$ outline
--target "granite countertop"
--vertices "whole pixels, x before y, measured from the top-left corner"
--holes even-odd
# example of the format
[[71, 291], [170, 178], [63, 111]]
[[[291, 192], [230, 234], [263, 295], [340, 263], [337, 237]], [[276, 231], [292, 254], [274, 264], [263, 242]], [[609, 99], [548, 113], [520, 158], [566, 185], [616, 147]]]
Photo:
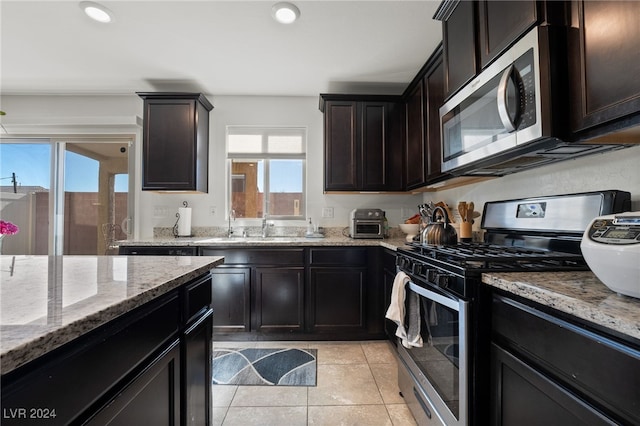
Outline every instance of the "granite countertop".
[[223, 257], [201, 256], [0, 256], [0, 371], [4, 374], [22, 365], [175, 288], [205, 273], [215, 266], [223, 262]]
[[259, 237], [234, 237], [230, 238], [224, 237], [159, 237], [130, 240], [125, 240], [117, 241], [116, 244], [122, 246], [194, 246], [209, 247], [214, 246], [227, 247], [231, 246], [236, 247], [284, 246], [381, 246], [395, 251], [398, 248], [405, 246], [406, 241], [404, 237], [396, 237], [384, 239], [354, 239], [343, 236], [334, 235], [321, 238], [313, 238], [294, 236], [279, 236], [263, 238]]
[[484, 283], [509, 292], [527, 299], [631, 337], [640, 340], [640, 299], [627, 296], [619, 295], [608, 288], [590, 271], [579, 272], [517, 273], [484, 273], [482, 279]]

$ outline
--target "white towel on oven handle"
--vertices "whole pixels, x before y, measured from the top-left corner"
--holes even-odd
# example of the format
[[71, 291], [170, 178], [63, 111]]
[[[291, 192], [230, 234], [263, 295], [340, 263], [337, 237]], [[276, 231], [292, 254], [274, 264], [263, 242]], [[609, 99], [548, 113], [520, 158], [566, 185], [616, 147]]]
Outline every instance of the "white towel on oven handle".
[[423, 340], [421, 334], [421, 323], [420, 300], [420, 295], [412, 291], [408, 295], [407, 311], [408, 325], [406, 335], [406, 339], [402, 339], [403, 346], [407, 348], [418, 347], [423, 347]]
[[[406, 292], [405, 288], [410, 279], [404, 272], [400, 271], [396, 274], [392, 288], [391, 301], [385, 316], [396, 323], [397, 327], [396, 334], [402, 341], [403, 346], [408, 347], [415, 346], [422, 347], [422, 339], [420, 335], [420, 319], [419, 306], [417, 307], [418, 311], [417, 315], [418, 319], [417, 326], [417, 336], [408, 337], [404, 322], [405, 318], [405, 302]], [[413, 333], [415, 326], [410, 328]], [[411, 293], [416, 296], [419, 297], [416, 293]]]

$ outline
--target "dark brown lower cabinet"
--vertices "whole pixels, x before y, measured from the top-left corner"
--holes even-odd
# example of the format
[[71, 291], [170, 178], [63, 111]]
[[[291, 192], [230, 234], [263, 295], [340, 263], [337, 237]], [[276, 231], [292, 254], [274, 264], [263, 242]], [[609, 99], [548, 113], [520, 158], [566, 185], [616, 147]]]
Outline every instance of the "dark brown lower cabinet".
[[213, 281], [212, 288], [213, 296], [212, 306], [214, 311], [213, 320], [213, 333], [250, 332], [250, 295], [251, 275], [249, 267], [226, 267], [222, 266], [212, 270]]
[[252, 329], [261, 332], [304, 332], [304, 267], [257, 267], [255, 271], [255, 278], [253, 288], [253, 322]]
[[571, 318], [566, 318], [544, 306], [532, 305], [527, 301], [516, 300], [501, 292], [494, 295], [492, 300], [491, 371], [491, 425], [583, 425], [640, 424], [640, 349], [636, 343], [624, 341]]
[[[155, 360], [119, 394], [105, 407], [96, 414], [87, 424], [91, 425], [135, 425], [150, 424], [162, 426], [179, 425], [180, 403], [180, 350], [179, 341], [177, 340]], [[208, 424], [203, 422], [198, 424]]]
[[251, 339], [264, 340], [287, 340], [292, 338], [309, 340], [330, 339], [342, 340], [351, 339], [384, 339], [384, 297], [382, 287], [382, 270], [378, 259], [379, 247], [277, 247], [241, 248], [237, 247], [202, 247], [201, 255], [225, 256], [225, 264], [213, 269], [213, 331], [216, 339], [243, 340]]
[[341, 335], [346, 336], [367, 333], [367, 324], [369, 286], [374, 284], [368, 279], [367, 259], [367, 249], [354, 247], [344, 248], [310, 248], [307, 318], [309, 331], [313, 333]]
[[205, 314], [201, 315], [183, 334], [183, 369], [184, 375], [182, 383], [183, 407], [183, 425], [211, 425], [210, 415], [211, 388], [212, 334], [212, 309], [208, 309]]
[[505, 350], [494, 344], [491, 349], [492, 403], [493, 410], [491, 424], [498, 425], [530, 426], [539, 425], [610, 425], [614, 423], [572, 394]]
[[366, 332], [365, 306], [366, 294], [366, 281], [367, 269], [362, 267], [345, 268], [341, 267], [310, 267], [310, 303], [309, 308], [310, 328], [313, 333], [348, 332]]

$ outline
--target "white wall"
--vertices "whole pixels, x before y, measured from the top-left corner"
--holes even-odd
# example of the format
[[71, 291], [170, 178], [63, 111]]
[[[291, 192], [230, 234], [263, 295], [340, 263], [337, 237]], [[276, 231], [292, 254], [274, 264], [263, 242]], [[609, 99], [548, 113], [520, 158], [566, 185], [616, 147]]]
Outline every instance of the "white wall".
[[[640, 212], [640, 145], [627, 149], [570, 160], [510, 175], [471, 185], [424, 195], [424, 201], [437, 201], [441, 200], [454, 207], [461, 201], [473, 201], [476, 210], [481, 212], [485, 202], [489, 201], [592, 191], [615, 189], [631, 192], [632, 210]], [[474, 229], [479, 229], [480, 221], [475, 221]]]

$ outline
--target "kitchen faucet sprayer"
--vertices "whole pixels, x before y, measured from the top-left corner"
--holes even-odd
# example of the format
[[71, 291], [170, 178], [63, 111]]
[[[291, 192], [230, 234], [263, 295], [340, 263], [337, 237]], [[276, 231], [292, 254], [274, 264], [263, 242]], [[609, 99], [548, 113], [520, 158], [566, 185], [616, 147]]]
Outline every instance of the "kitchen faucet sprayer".
[[232, 237], [233, 233], [234, 233], [231, 223], [232, 219], [234, 222], [236, 218], [235, 210], [233, 209], [231, 209], [229, 213], [228, 220], [228, 237]]

